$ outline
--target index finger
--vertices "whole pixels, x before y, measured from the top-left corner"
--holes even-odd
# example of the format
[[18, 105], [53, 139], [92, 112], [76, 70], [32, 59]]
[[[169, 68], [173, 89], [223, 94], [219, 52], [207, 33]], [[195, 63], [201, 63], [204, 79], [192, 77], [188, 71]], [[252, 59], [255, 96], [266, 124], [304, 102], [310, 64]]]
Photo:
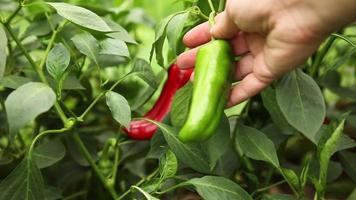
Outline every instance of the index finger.
[[211, 40], [210, 27], [209, 23], [207, 22], [200, 24], [188, 31], [183, 38], [183, 43], [189, 48], [193, 48], [208, 42]]

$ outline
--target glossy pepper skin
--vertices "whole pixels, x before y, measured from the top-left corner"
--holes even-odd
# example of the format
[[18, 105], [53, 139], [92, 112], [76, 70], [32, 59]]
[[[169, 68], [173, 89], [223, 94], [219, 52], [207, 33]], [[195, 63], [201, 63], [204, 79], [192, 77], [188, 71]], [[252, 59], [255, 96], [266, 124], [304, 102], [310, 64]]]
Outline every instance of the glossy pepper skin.
[[189, 112], [185, 123], [179, 133], [179, 139], [184, 142], [194, 142], [206, 140], [215, 132], [220, 122], [226, 103], [230, 88], [233, 69], [232, 65], [233, 61], [232, 50], [230, 45], [227, 41], [221, 40], [213, 40], [198, 50], [196, 61], [195, 72], [193, 84], [193, 94]]
[[[144, 117], [152, 120], [161, 122], [165, 118], [169, 112], [171, 108], [174, 95], [176, 91], [185, 85], [189, 80], [193, 69], [180, 69], [176, 64], [172, 64], [169, 69], [167, 81], [166, 81], [161, 93], [158, 99], [152, 108], [144, 116]], [[136, 121], [131, 121], [129, 129], [123, 129], [129, 138], [136, 140], [149, 140], [153, 136], [156, 131], [158, 127], [155, 125], [145, 120], [134, 120]]]

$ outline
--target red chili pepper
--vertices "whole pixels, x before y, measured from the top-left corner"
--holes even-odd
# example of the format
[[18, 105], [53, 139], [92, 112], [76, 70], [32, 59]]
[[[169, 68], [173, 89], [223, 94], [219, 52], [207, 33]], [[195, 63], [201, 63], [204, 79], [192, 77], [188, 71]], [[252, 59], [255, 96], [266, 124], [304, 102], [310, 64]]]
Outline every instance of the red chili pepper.
[[[162, 121], [166, 116], [170, 110], [172, 105], [173, 98], [176, 91], [185, 85], [189, 81], [191, 74], [193, 70], [192, 68], [188, 69], [181, 69], [174, 63], [169, 69], [168, 74], [168, 78], [163, 88], [159, 98], [151, 109], [148, 113], [143, 116], [146, 118], [157, 121]], [[145, 120], [134, 120], [136, 121], [131, 121], [129, 129], [123, 129], [126, 133], [131, 139], [138, 140], [146, 140], [150, 139], [157, 130], [157, 126]]]

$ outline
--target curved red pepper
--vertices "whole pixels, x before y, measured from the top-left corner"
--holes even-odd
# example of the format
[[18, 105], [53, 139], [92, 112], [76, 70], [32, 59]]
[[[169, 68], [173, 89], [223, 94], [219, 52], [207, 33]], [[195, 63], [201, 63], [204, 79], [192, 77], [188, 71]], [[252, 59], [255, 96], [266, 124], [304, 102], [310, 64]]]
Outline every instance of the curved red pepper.
[[[146, 113], [143, 117], [156, 121], [162, 121], [166, 116], [170, 110], [172, 105], [173, 98], [176, 91], [185, 85], [189, 81], [191, 74], [193, 70], [192, 68], [188, 69], [181, 69], [174, 63], [169, 69], [168, 74], [168, 78], [163, 88], [159, 98], [151, 109], [151, 110]], [[157, 130], [157, 126], [145, 120], [135, 120], [130, 123], [129, 129], [123, 129], [126, 133], [131, 139], [138, 140], [146, 140], [150, 139]]]

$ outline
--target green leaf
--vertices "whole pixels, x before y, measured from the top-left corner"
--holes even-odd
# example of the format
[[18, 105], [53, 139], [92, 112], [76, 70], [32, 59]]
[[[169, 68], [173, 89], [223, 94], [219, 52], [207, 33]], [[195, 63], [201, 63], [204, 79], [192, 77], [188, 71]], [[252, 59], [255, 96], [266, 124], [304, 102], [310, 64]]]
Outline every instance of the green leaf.
[[106, 34], [109, 37], [120, 40], [133, 44], [137, 44], [137, 43], [129, 33], [121, 26], [115, 22], [109, 19], [105, 19], [105, 20], [110, 27], [114, 32]]
[[326, 181], [328, 168], [331, 156], [335, 153], [338, 145], [339, 140], [341, 137], [343, 133], [344, 123], [345, 125], [345, 119], [341, 121], [341, 122], [338, 126], [334, 131], [331, 136], [326, 142], [323, 146], [318, 146], [318, 148], [322, 150], [318, 151], [320, 152], [319, 156], [320, 170], [320, 176], [319, 180], [321, 185], [325, 187]]
[[46, 61], [46, 65], [48, 73], [58, 82], [59, 82], [68, 66], [69, 66], [70, 60], [70, 54], [66, 47], [61, 43], [55, 45], [51, 51], [50, 51]]
[[58, 140], [53, 140], [39, 145], [35, 148], [32, 154], [32, 156], [35, 161], [37, 165], [40, 169], [48, 167], [56, 163], [61, 160], [65, 156], [66, 150], [63, 144], [63, 143]]
[[169, 178], [174, 177], [177, 172], [178, 168], [178, 161], [175, 155], [171, 150], [167, 150], [165, 154], [161, 156], [159, 164], [160, 178], [162, 180], [168, 179]]
[[7, 54], [6, 55], [7, 44], [8, 42], [7, 37], [2, 25], [0, 25], [0, 78], [2, 78], [4, 74], [6, 66]]
[[142, 59], [138, 58], [136, 58], [133, 63], [133, 68], [131, 72], [132, 73], [139, 77], [149, 85], [153, 88], [157, 88], [158, 86], [158, 82], [157, 84], [156, 78], [152, 70], [152, 68], [150, 64], [146, 61]]
[[189, 83], [177, 91], [173, 98], [173, 100], [170, 117], [173, 126], [178, 127], [182, 127], [188, 115], [189, 111], [190, 102], [192, 97], [193, 85], [194, 84]]
[[181, 42], [181, 37], [184, 26], [189, 16], [189, 12], [185, 12], [176, 15], [172, 18], [168, 24], [166, 29], [167, 33], [167, 37], [170, 48], [175, 56], [176, 56], [180, 53], [179, 50], [178, 48], [177, 50], [178, 43]]
[[94, 63], [98, 65], [98, 61], [99, 49], [98, 41], [89, 33], [85, 32], [84, 33], [76, 35], [72, 38], [71, 39], [74, 44], [79, 51], [83, 54], [90, 58], [90, 59], [94, 61]]
[[152, 60], [153, 55], [154, 51], [156, 54], [156, 58], [157, 62], [160, 66], [164, 66], [165, 65], [163, 51], [163, 47], [165, 39], [166, 33], [166, 29], [168, 24], [175, 15], [178, 15], [176, 14], [172, 14], [160, 21], [160, 22], [156, 28], [155, 35], [155, 40], [152, 46], [152, 49], [150, 55], [150, 60]]
[[0, 80], [0, 84], [4, 87], [14, 89], [16, 89], [21, 86], [32, 81], [32, 80], [26, 77], [19, 76], [15, 75], [8, 75], [10, 76], [6, 76], [1, 79]]
[[251, 158], [257, 160], [265, 161], [268, 162], [277, 168], [279, 167], [279, 163], [276, 151], [273, 142], [263, 133], [254, 128], [250, 127], [240, 124], [238, 124], [235, 141], [238, 146], [242, 151], [242, 153]]
[[289, 124], [290, 124], [299, 131], [303, 133], [308, 139], [312, 140], [317, 132], [320, 128], [323, 122], [325, 115], [326, 111], [324, 100], [320, 89], [314, 80], [300, 69], [296, 69], [283, 77], [276, 87], [276, 94], [277, 102], [281, 110]]
[[154, 197], [142, 189], [136, 186], [132, 186], [132, 188], [134, 188], [140, 192], [140, 193], [144, 195], [147, 200], [160, 200], [158, 198]]
[[191, 144], [187, 144], [180, 141], [177, 136], [178, 136], [178, 129], [174, 128], [162, 123], [154, 122], [162, 131], [165, 139], [167, 142], [170, 148], [174, 153], [180, 161], [181, 161], [193, 169], [199, 172], [205, 173], [209, 173], [210, 171], [209, 163], [208, 158], [201, 144], [197, 143]]
[[5, 102], [7, 117], [9, 125], [10, 137], [13, 138], [19, 129], [26, 125], [29, 122], [35, 119], [38, 115], [47, 111], [53, 106], [56, 98], [55, 94], [51, 88], [45, 84], [41, 83], [32, 82], [24, 85], [18, 88], [10, 94], [7, 98]]
[[300, 184], [299, 178], [296, 173], [292, 170], [291, 169], [281, 168], [281, 170], [286, 180], [296, 191], [302, 192], [304, 191], [300, 191], [303, 189], [301, 189], [299, 184]]
[[356, 153], [354, 153], [346, 151], [342, 151], [339, 153], [339, 157], [343, 168], [346, 174], [356, 183]]
[[23, 200], [40, 200], [45, 199], [44, 193], [45, 189], [44, 186], [44, 182], [40, 171], [36, 164], [33, 162], [31, 158], [25, 157], [21, 162], [0, 184], [0, 200], [20, 199]]
[[279, 106], [276, 102], [277, 102], [276, 94], [276, 90], [271, 87], [267, 87], [261, 94], [263, 102], [264, 107], [267, 109], [275, 125], [277, 125], [280, 130], [281, 130], [283, 134], [290, 135], [291, 135], [297, 132], [288, 122], [286, 119]]
[[59, 15], [77, 25], [93, 30], [101, 32], [112, 32], [111, 28], [107, 25], [105, 21], [96, 14], [91, 11], [81, 7], [72, 5], [65, 3], [50, 3], [46, 2], [47, 4], [51, 6], [56, 10]]
[[237, 199], [246, 200], [252, 200], [252, 197], [242, 188], [239, 185], [232, 181], [228, 179], [222, 177], [212, 176], [205, 176], [201, 178], [195, 178], [190, 180], [185, 183], [187, 184], [191, 184], [194, 186], [201, 197], [206, 200], [233, 200]]
[[115, 120], [119, 123], [127, 128], [129, 128], [129, 126], [131, 119], [131, 110], [129, 105], [126, 99], [121, 95], [115, 92], [110, 91], [106, 93], [106, 102], [111, 111], [112, 114]]
[[113, 55], [125, 57], [130, 58], [130, 55], [129, 50], [126, 44], [126, 43], [121, 40], [108, 38], [108, 39], [103, 40], [100, 44], [101, 49], [100, 50], [100, 54]]
[[223, 115], [220, 122], [219, 126], [215, 134], [210, 138], [206, 141], [203, 142], [203, 147], [207, 153], [209, 160], [210, 168], [211, 172], [215, 168], [217, 163], [219, 160], [224, 154], [230, 146], [231, 142], [230, 131], [230, 126], [228, 118], [224, 115]]

